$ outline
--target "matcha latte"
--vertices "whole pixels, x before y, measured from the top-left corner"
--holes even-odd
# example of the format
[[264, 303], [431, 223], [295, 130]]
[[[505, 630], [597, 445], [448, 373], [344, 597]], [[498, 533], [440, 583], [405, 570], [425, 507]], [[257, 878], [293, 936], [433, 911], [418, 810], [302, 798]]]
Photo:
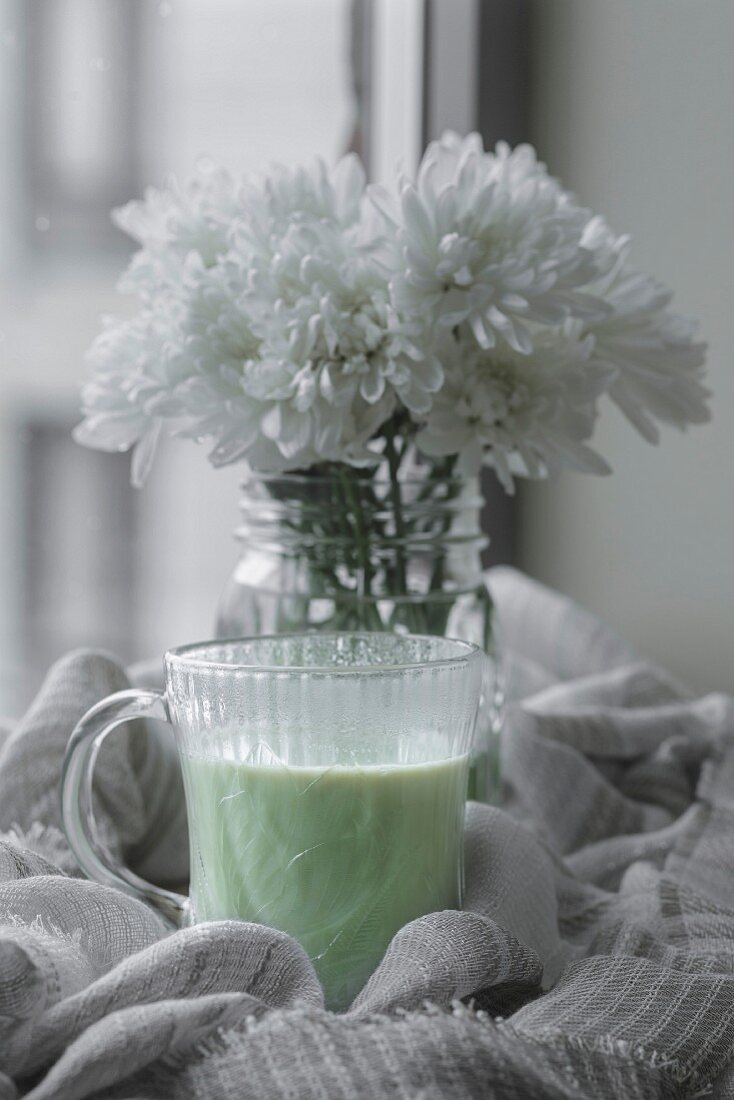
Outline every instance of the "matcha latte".
[[393, 935], [406, 923], [425, 913], [461, 905], [463, 825], [468, 756], [435, 762], [384, 765], [313, 767], [247, 763], [182, 754], [190, 832], [191, 858], [191, 903], [196, 920], [238, 918], [275, 927], [293, 935], [306, 949], [324, 986], [328, 1008], [345, 1009], [376, 967]]
[[[220, 919], [237, 919], [277, 928], [299, 940], [323, 984], [327, 1007], [336, 1011], [348, 1007], [380, 962], [393, 936], [407, 923], [430, 912], [462, 905], [463, 825], [468, 766], [486, 659], [476, 645], [432, 635], [400, 635], [383, 632], [311, 632], [194, 643], [165, 653], [166, 694], [144, 690], [117, 693], [90, 710], [73, 731], [65, 762], [62, 799], [65, 828], [75, 856], [85, 873], [153, 904], [174, 925]], [[96, 834], [89, 796], [97, 744], [128, 717], [170, 721], [174, 731], [185, 784], [190, 850], [190, 897], [148, 883], [118, 863]]]

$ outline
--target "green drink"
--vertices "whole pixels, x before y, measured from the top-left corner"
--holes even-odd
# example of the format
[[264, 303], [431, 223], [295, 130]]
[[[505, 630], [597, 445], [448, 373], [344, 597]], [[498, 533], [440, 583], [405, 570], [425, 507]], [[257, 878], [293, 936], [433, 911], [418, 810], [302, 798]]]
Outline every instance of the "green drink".
[[[436, 636], [317, 632], [195, 643], [165, 653], [166, 692], [130, 691], [116, 694], [91, 709], [72, 732], [65, 762], [62, 797], [64, 821], [71, 848], [85, 873], [152, 903], [175, 925], [234, 918], [270, 926], [294, 935], [314, 962], [330, 1009], [346, 1009], [375, 969], [397, 930], [425, 913], [461, 906], [463, 885], [463, 824], [469, 760], [486, 659], [477, 646]], [[185, 782], [191, 858], [191, 890], [189, 898], [145, 881], [116, 861], [96, 832], [90, 796], [97, 745], [124, 720], [143, 717], [172, 722]]]
[[461, 853], [468, 756], [427, 763], [317, 767], [254, 764], [182, 754], [190, 830], [191, 860], [191, 903], [197, 920], [239, 918], [279, 928], [298, 939], [311, 958], [324, 987], [329, 1008], [346, 1009], [379, 962], [393, 935], [408, 921], [429, 912], [461, 905]]

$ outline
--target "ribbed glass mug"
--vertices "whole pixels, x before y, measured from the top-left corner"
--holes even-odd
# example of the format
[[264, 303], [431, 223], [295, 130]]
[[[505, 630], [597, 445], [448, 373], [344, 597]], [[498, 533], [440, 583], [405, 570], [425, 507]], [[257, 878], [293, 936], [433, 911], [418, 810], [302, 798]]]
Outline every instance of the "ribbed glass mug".
[[[315, 634], [311, 633], [195, 644], [165, 654], [166, 693], [122, 691], [90, 710], [72, 733], [65, 758], [62, 792], [63, 818], [69, 843], [82, 869], [91, 877], [153, 903], [176, 923], [235, 918], [273, 926], [293, 935], [306, 948], [324, 987], [328, 1007], [345, 1009], [377, 965], [393, 935], [407, 922], [428, 912], [461, 906], [463, 882], [463, 825], [469, 758], [486, 657], [477, 646], [437, 637], [367, 633]], [[101, 742], [113, 728], [134, 718], [159, 718], [173, 724], [183, 772], [189, 825], [191, 880], [188, 899], [148, 883], [114, 860], [95, 828], [92, 800], [93, 767]]]

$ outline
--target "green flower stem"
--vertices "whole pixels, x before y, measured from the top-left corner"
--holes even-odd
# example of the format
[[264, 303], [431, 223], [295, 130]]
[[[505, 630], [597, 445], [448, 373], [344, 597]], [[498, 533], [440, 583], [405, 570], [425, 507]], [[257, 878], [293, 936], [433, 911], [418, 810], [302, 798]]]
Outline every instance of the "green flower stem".
[[366, 523], [359, 489], [354, 472], [346, 466], [340, 466], [338, 475], [354, 524], [355, 540], [361, 575], [358, 596], [360, 600], [360, 616], [365, 626], [382, 630], [382, 624], [372, 599], [373, 568], [372, 567], [370, 541], [371, 533]]
[[[455, 459], [450, 458], [445, 461], [440, 471], [439, 476], [444, 479], [449, 487], [445, 503], [455, 500], [458, 494], [456, 486], [453, 479]], [[445, 567], [445, 554], [441, 553], [434, 566], [429, 584], [429, 591], [443, 590]], [[443, 516], [441, 523], [441, 535], [444, 539], [450, 530], [452, 521], [452, 514], [448, 513]]]
[[407, 594], [407, 574], [404, 547], [404, 541], [406, 532], [402, 506], [401, 489], [398, 477], [400, 460], [395, 443], [394, 430], [385, 431], [385, 454], [388, 464], [390, 479], [390, 488], [389, 492], [394, 514], [395, 533], [398, 544], [396, 548], [396, 568], [397, 572], [396, 585], [398, 591]]

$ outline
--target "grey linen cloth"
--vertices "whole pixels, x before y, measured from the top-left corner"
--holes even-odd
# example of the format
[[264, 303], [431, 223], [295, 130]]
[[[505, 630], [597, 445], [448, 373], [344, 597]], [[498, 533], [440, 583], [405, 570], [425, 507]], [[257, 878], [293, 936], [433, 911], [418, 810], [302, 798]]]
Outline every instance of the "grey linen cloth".
[[[319, 984], [304, 951], [284, 934], [245, 922], [217, 922], [171, 933], [143, 903], [79, 877], [59, 827], [58, 780], [64, 744], [77, 718], [104, 694], [128, 686], [123, 669], [102, 653], [76, 652], [55, 665], [26, 717], [0, 738], [0, 1100], [22, 1095], [38, 1100], [201, 1098], [208, 1100], [303, 1098], [625, 1097], [734, 1096], [734, 702], [723, 694], [696, 698], [658, 668], [638, 659], [605, 627], [573, 603], [504, 568], [488, 576], [503, 624], [510, 706], [503, 736], [503, 763], [509, 792], [505, 810], [471, 803], [466, 824], [467, 891], [464, 911], [434, 913], [403, 928], [347, 1014], [327, 1013]], [[165, 740], [133, 725], [112, 735], [102, 753], [97, 786], [98, 812], [108, 839], [139, 872], [171, 884], [186, 876], [185, 828], [175, 758]]]

